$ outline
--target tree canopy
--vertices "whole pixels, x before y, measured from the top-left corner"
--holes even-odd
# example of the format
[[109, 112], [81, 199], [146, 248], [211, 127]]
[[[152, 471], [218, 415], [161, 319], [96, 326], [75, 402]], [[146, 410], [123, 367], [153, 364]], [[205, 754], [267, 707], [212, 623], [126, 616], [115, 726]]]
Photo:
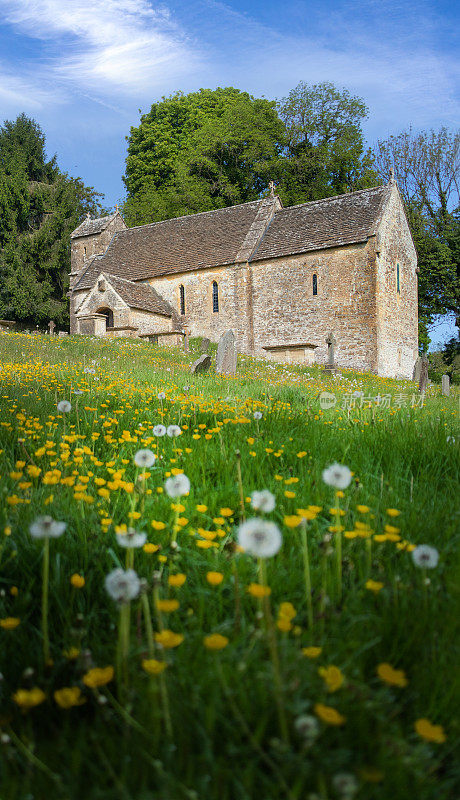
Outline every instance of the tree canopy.
[[141, 117], [139, 128], [131, 128], [124, 180], [128, 192], [124, 212], [128, 224], [136, 224], [219, 208], [257, 199], [267, 188], [273, 167], [284, 145], [284, 128], [276, 112], [275, 103], [264, 99], [256, 99], [247, 93], [228, 87], [214, 90], [204, 89], [186, 95], [179, 92], [152, 105], [151, 110]]
[[45, 149], [45, 137], [37, 122], [22, 114], [14, 121], [6, 121], [0, 129], [0, 317], [35, 324], [43, 323], [51, 318], [61, 325], [68, 324], [68, 302], [66, 297], [70, 268], [70, 234], [88, 212], [98, 214], [101, 210], [99, 199], [101, 195], [84, 185], [81, 179], [71, 177], [59, 170], [55, 157], [47, 161]]
[[437, 315], [455, 314], [457, 327], [460, 327], [460, 208], [459, 204], [460, 168], [460, 131], [453, 133], [442, 127], [439, 131], [432, 130], [415, 133], [411, 130], [378, 142], [375, 151], [375, 166], [381, 180], [387, 180], [392, 167], [405, 203], [408, 218], [418, 255], [419, 277], [419, 310], [423, 337], [427, 326]]

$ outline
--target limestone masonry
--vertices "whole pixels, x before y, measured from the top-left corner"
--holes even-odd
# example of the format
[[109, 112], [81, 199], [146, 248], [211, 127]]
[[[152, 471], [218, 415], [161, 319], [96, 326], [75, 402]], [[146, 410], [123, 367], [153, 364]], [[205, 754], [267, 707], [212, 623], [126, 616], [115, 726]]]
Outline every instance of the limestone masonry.
[[327, 363], [330, 337], [335, 338], [334, 353], [336, 366], [372, 371], [384, 376], [411, 378], [418, 350], [417, 315], [417, 258], [397, 184], [392, 181], [387, 185], [285, 208], [277, 196], [235, 206], [128, 229], [119, 213], [97, 219], [88, 218], [71, 234], [71, 274], [70, 279], [71, 333], [104, 336], [148, 336], [161, 343], [178, 343], [183, 332], [217, 341], [226, 330], [234, 330], [239, 352], [291, 363]]

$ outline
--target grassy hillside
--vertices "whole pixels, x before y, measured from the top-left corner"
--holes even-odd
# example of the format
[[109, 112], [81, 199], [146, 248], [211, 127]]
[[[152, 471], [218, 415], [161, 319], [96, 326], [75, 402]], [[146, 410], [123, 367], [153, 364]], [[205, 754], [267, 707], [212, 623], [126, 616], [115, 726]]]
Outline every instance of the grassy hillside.
[[[189, 374], [195, 355], [137, 342], [5, 333], [0, 336], [0, 469], [3, 497], [0, 525], [0, 800], [86, 799], [155, 800], [308, 800], [358, 797], [364, 800], [448, 800], [460, 792], [460, 776], [453, 757], [459, 734], [458, 707], [458, 548], [460, 529], [459, 387], [443, 398], [438, 385], [430, 388], [423, 405], [414, 384], [349, 371], [333, 376], [322, 371], [240, 358], [237, 378]], [[321, 392], [334, 394], [335, 405], [325, 411]], [[157, 425], [176, 426], [163, 436]]]

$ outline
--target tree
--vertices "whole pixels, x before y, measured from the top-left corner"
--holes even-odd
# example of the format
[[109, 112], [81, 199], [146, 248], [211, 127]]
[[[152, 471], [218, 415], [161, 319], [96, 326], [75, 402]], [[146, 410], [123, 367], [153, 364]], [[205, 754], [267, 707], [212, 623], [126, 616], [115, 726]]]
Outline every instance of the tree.
[[258, 199], [268, 186], [272, 171], [284, 145], [284, 127], [277, 115], [275, 103], [253, 97], [232, 87], [203, 90], [185, 95], [179, 92], [152, 105], [151, 110], [141, 117], [140, 126], [132, 128], [128, 140], [128, 152], [124, 180], [127, 190], [127, 200], [124, 207], [124, 215], [129, 225], [214, 209]]
[[418, 254], [419, 274], [419, 306], [421, 319], [430, 324], [436, 315], [455, 314], [457, 324], [460, 328], [460, 219], [459, 196], [460, 174], [460, 131], [453, 133], [442, 127], [439, 131], [423, 131], [417, 134], [410, 130], [377, 143], [375, 150], [375, 166], [380, 178], [385, 182], [393, 169], [405, 204], [409, 222]]
[[285, 204], [300, 203], [375, 185], [376, 175], [372, 168], [372, 159], [370, 151], [365, 151], [361, 122], [367, 115], [367, 108], [361, 99], [353, 96], [345, 89], [339, 91], [330, 81], [312, 85], [302, 82], [278, 103], [278, 111], [286, 130], [286, 148], [278, 166], [279, 192]]
[[80, 178], [72, 178], [58, 169], [55, 156], [47, 162], [45, 150], [45, 137], [37, 122], [21, 114], [15, 122], [6, 121], [0, 129], [0, 317], [38, 324], [52, 318], [61, 325], [68, 322], [68, 302], [66, 296], [70, 266], [70, 234], [87, 213], [100, 213], [99, 193], [84, 185]]

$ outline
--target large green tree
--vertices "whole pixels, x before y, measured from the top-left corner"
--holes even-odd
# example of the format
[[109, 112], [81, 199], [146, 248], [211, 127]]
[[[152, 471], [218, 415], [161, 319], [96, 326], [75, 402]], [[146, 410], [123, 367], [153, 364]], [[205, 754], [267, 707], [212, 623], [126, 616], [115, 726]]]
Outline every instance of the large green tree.
[[70, 268], [70, 234], [88, 212], [98, 214], [101, 210], [99, 199], [101, 195], [84, 185], [80, 178], [73, 178], [59, 170], [55, 157], [47, 161], [44, 135], [37, 122], [22, 114], [14, 121], [6, 121], [0, 129], [0, 317], [23, 321], [29, 324], [43, 324], [52, 318], [61, 326], [68, 323], [68, 303], [66, 295]]
[[312, 85], [301, 82], [278, 105], [279, 114], [285, 126], [286, 136], [286, 148], [278, 164], [279, 193], [286, 205], [314, 200], [372, 186], [376, 184], [376, 174], [372, 167], [373, 159], [370, 150], [366, 150], [361, 124], [368, 112], [364, 103], [360, 98], [353, 96], [345, 89], [340, 90], [328, 81]]
[[141, 117], [140, 126], [131, 128], [124, 180], [127, 192], [124, 214], [128, 224], [136, 224], [214, 209], [257, 199], [266, 190], [276, 162], [284, 145], [284, 127], [277, 114], [274, 102], [253, 97], [232, 87], [213, 90], [205, 89], [185, 95], [180, 92], [153, 104], [150, 111]]
[[426, 328], [438, 315], [455, 314], [456, 324], [460, 329], [460, 209], [459, 205], [460, 169], [460, 131], [453, 133], [442, 127], [438, 132], [433, 130], [416, 133], [411, 130], [378, 142], [375, 151], [375, 166], [380, 178], [386, 182], [392, 168], [404, 201], [418, 256], [419, 276], [419, 311], [421, 326], [421, 337], [427, 344]]

